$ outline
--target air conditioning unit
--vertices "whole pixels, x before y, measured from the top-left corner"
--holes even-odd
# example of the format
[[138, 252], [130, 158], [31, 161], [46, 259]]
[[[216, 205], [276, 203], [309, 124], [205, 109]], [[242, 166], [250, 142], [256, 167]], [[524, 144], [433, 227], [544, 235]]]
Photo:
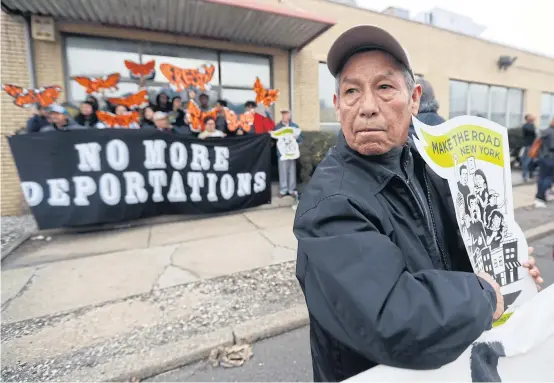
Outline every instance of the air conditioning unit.
[[54, 42], [56, 38], [55, 37], [55, 23], [52, 17], [39, 16], [33, 15], [31, 18], [31, 31], [33, 39], [38, 40]]

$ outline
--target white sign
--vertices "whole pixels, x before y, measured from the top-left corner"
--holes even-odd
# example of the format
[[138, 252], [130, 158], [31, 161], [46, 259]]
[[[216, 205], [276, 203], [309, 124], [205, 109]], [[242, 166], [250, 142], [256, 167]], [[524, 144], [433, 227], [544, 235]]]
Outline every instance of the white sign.
[[453, 198], [460, 231], [474, 271], [489, 273], [501, 287], [501, 292], [504, 298], [506, 312], [499, 322], [507, 320], [515, 308], [531, 298], [537, 293], [535, 283], [522, 266], [522, 262], [528, 260], [528, 245], [521, 229], [515, 221], [512, 193], [510, 159], [507, 129], [491, 121], [482, 118], [469, 116], [461, 116], [452, 119], [438, 126], [428, 126], [414, 118], [413, 122], [418, 138], [414, 138], [417, 149], [431, 169], [441, 177], [447, 180]]
[[463, 381], [483, 382], [500, 381], [552, 381], [554, 374], [554, 285], [543, 291], [519, 308], [503, 326], [496, 327], [484, 333], [455, 361], [435, 370], [415, 370], [403, 369], [380, 365], [351, 378], [345, 381], [352, 382], [368, 382], [372, 381], [387, 382], [440, 382]]
[[299, 146], [297, 140], [300, 134], [300, 129], [291, 127], [284, 127], [270, 132], [272, 138], [277, 139], [277, 148], [280, 154], [280, 160], [294, 160], [299, 158], [300, 156]]

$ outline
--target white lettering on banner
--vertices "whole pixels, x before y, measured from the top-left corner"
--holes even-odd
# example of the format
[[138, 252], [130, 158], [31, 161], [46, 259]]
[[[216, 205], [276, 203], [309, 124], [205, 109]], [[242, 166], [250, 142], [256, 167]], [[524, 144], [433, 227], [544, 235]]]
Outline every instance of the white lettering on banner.
[[235, 182], [233, 178], [230, 174], [225, 174], [221, 177], [220, 186], [220, 190], [221, 194], [224, 199], [229, 200], [233, 195], [234, 194]]
[[25, 182], [21, 182], [21, 187], [27, 203], [31, 207], [36, 206], [41, 203], [44, 197], [44, 193], [42, 187], [39, 183], [32, 181], [27, 181]]
[[164, 198], [162, 192], [162, 187], [167, 186], [167, 173], [162, 170], [157, 170], [155, 171], [149, 171], [149, 184], [153, 187], [154, 191], [152, 195], [152, 200], [155, 202], [163, 202]]
[[123, 175], [125, 179], [126, 183], [126, 190], [125, 201], [127, 204], [131, 204], [144, 203], [148, 198], [148, 193], [145, 188], [145, 181], [143, 175], [137, 172], [131, 171], [133, 172], [124, 172]]
[[186, 148], [184, 144], [180, 142], [173, 142], [170, 147], [170, 162], [172, 167], [177, 170], [181, 170], [185, 168], [187, 163], [187, 152]]
[[202, 200], [200, 193], [200, 188], [204, 186], [204, 174], [200, 172], [189, 172], [187, 175], [187, 181], [188, 185], [192, 190], [190, 197], [191, 201], [198, 202]]
[[145, 158], [144, 165], [146, 169], [166, 169], [165, 156], [165, 150], [168, 144], [163, 140], [144, 140], [143, 144], [145, 148]]
[[229, 169], [229, 161], [228, 161], [230, 153], [229, 154], [229, 149], [230, 148], [226, 147], [215, 146], [214, 148], [215, 154], [215, 161], [213, 166], [213, 170], [218, 171], [228, 171]]
[[86, 206], [90, 205], [88, 197], [92, 195], [96, 192], [97, 188], [95, 181], [91, 177], [87, 176], [73, 176], [73, 182], [75, 186], [75, 196], [73, 200], [74, 204], [78, 206]]
[[209, 153], [207, 147], [197, 144], [191, 144], [192, 154], [192, 158], [190, 166], [191, 170], [195, 171], [208, 170], [210, 169]]
[[108, 163], [113, 170], [122, 171], [126, 169], [129, 163], [129, 150], [126, 144], [122, 140], [118, 139], [114, 139], [109, 142], [106, 146], [106, 156]]
[[186, 202], [187, 198], [185, 193], [183, 179], [180, 173], [175, 170], [172, 175], [171, 180], [169, 191], [167, 195], [168, 201], [173, 202]]
[[218, 178], [216, 174], [214, 173], [207, 173], [206, 175], [208, 179], [208, 192], [207, 197], [208, 201], [213, 202], [217, 202], [218, 200], [216, 189]]
[[237, 174], [238, 182], [238, 187], [237, 194], [239, 197], [243, 197], [249, 195], [251, 195], [252, 187], [252, 175], [249, 173], [239, 173]]
[[112, 206], [116, 205], [120, 202], [121, 198], [121, 185], [119, 180], [114, 174], [110, 173], [105, 173], [100, 177], [99, 184], [99, 191], [100, 197], [104, 203]]
[[254, 176], [254, 191], [255, 193], [259, 193], [265, 190], [267, 185], [266, 184], [266, 173], [264, 172], [256, 172]]
[[101, 167], [100, 152], [102, 148], [100, 144], [96, 142], [91, 142], [89, 143], [75, 144], [75, 149], [78, 151], [79, 159], [78, 169], [83, 172], [94, 171], [101, 171]]
[[48, 179], [47, 182], [49, 186], [49, 193], [48, 204], [52, 206], [70, 206], [70, 198], [68, 194], [69, 190], [69, 183], [67, 179]]

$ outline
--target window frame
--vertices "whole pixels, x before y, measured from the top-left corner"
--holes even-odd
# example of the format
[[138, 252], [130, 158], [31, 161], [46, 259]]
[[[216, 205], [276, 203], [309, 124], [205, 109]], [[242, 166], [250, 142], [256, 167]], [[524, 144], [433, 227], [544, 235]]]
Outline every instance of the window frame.
[[[69, 73], [69, 64], [67, 52], [68, 45], [67, 42], [68, 37], [89, 38], [100, 40], [109, 40], [130, 42], [138, 45], [138, 50], [139, 62], [143, 63], [143, 55], [153, 55], [143, 51], [146, 44], [156, 44], [171, 47], [188, 48], [213, 53], [215, 52], [217, 56], [217, 62], [218, 84], [212, 87], [217, 90], [218, 98], [221, 98], [223, 88], [234, 90], [253, 90], [253, 87], [227, 86], [223, 87], [221, 83], [221, 53], [239, 54], [263, 58], [268, 60], [269, 70], [270, 89], [274, 89], [274, 58], [272, 55], [224, 49], [214, 49], [182, 44], [166, 43], [149, 40], [138, 40], [123, 38], [109, 37], [86, 34], [74, 33], [61, 33], [62, 53], [62, 62], [64, 73], [64, 86], [67, 102], [72, 102], [70, 86], [71, 77]], [[147, 80], [146, 87], [168, 87], [170, 82], [155, 82], [151, 80]], [[140, 80], [136, 79], [132, 79], [124, 81], [140, 85]], [[274, 113], [274, 103], [271, 108]]]
[[[541, 129], [547, 129], [551, 120], [554, 119], [554, 92], [542, 91], [541, 92], [541, 109], [539, 117], [539, 122], [540, 126], [538, 127]], [[542, 124], [543, 113], [542, 108], [542, 99], [545, 95], [546, 96], [550, 98], [550, 111], [546, 121], [546, 126], [543, 127]]]
[[[505, 128], [510, 129], [514, 128], [517, 126], [510, 127], [511, 123], [510, 118], [511, 114], [509, 110], [510, 102], [510, 90], [516, 90], [521, 92], [521, 102], [520, 107], [521, 115], [524, 116], [525, 104], [525, 95], [526, 89], [506, 86], [505, 85], [491, 84], [462, 80], [457, 78], [449, 78], [449, 93], [450, 91], [450, 82], [454, 81], [467, 84], [468, 86], [465, 111], [465, 115], [469, 115], [471, 104], [471, 93], [470, 89], [472, 84], [487, 86], [487, 112], [485, 117], [491, 121], [491, 104], [492, 97], [491, 88], [494, 87], [506, 89], [505, 110]], [[515, 123], [518, 124], [522, 123], [522, 120]], [[449, 119], [450, 117], [450, 111], [449, 109]]]

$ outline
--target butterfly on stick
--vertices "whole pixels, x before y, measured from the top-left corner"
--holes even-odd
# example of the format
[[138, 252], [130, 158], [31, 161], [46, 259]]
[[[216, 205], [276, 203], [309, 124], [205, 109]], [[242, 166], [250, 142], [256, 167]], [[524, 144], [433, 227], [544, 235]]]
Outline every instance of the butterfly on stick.
[[29, 107], [35, 104], [39, 104], [43, 108], [55, 103], [61, 92], [62, 88], [59, 86], [49, 86], [36, 89], [28, 89], [10, 84], [3, 84], [2, 86], [6, 93], [14, 99], [14, 104], [20, 107]]
[[75, 81], [85, 88], [87, 94], [96, 93], [102, 93], [106, 90], [118, 90], [117, 85], [120, 79], [121, 75], [118, 73], [113, 73], [109, 75], [97, 78], [78, 76], [72, 77]]

